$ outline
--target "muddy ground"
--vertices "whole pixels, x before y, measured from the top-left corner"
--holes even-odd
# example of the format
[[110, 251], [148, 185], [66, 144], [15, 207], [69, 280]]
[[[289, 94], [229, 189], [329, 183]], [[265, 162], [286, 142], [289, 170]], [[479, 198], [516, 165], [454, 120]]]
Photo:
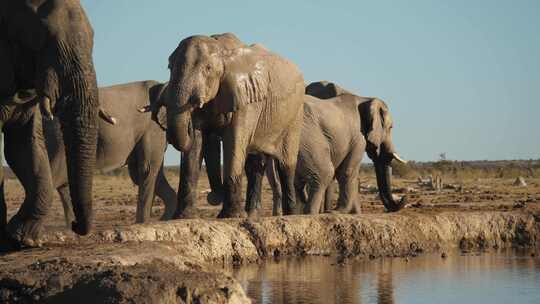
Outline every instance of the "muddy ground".
[[[70, 303], [76, 297], [78, 302], [143, 303], [249, 303], [248, 299], [238, 283], [223, 272], [229, 266], [255, 262], [268, 258], [309, 255], [334, 255], [338, 262], [349, 257], [375, 258], [383, 256], [412, 257], [425, 252], [450, 252], [456, 248], [464, 250], [493, 250], [517, 246], [537, 248], [540, 244], [540, 179], [526, 179], [527, 186], [513, 186], [514, 179], [448, 180], [446, 188], [439, 192], [420, 186], [416, 180], [397, 179], [394, 186], [398, 192], [408, 192], [411, 206], [396, 214], [386, 214], [373, 191], [374, 179], [361, 178], [360, 197], [363, 203], [363, 215], [339, 215], [268, 217], [256, 221], [240, 220], [214, 220], [220, 208], [206, 205], [207, 180], [203, 176], [199, 192], [199, 209], [204, 219], [157, 222], [163, 209], [160, 203], [154, 208], [152, 222], [145, 225], [132, 225], [135, 217], [136, 189], [127, 178], [102, 176], [95, 180], [96, 233], [82, 239], [66, 230], [60, 201], [56, 197], [48, 221], [44, 247], [0, 256], [0, 302], [39, 302]], [[8, 207], [11, 216], [22, 200], [23, 191], [15, 180], [8, 180], [6, 184]], [[263, 197], [263, 215], [271, 215], [271, 191], [265, 182]], [[170, 175], [171, 185], [178, 185], [178, 179]]]

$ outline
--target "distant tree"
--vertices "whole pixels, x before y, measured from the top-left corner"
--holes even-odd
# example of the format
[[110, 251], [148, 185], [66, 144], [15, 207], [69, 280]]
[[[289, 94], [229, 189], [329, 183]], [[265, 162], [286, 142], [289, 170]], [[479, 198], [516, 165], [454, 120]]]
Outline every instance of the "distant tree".
[[442, 152], [444, 153], [440, 153], [439, 156], [439, 161], [445, 161], [447, 160], [446, 153], [447, 152]]

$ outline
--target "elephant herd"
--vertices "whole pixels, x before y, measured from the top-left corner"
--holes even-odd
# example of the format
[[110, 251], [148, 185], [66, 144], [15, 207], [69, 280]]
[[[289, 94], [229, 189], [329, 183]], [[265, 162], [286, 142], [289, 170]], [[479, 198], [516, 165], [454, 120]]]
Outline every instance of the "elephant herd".
[[[292, 62], [258, 44], [246, 45], [231, 33], [208, 36], [192, 36], [182, 40], [168, 59], [169, 82], [141, 81], [98, 89], [92, 60], [93, 30], [78, 0], [56, 0], [34, 1], [7, 0], [0, 2], [0, 122], [4, 137], [6, 161], [25, 189], [25, 198], [19, 210], [8, 222], [2, 175], [0, 188], [0, 251], [38, 245], [42, 226], [53, 198], [53, 188], [58, 191], [64, 206], [66, 221], [74, 232], [84, 236], [92, 230], [92, 180], [95, 169], [108, 170], [127, 165], [133, 182], [138, 186], [137, 223], [148, 219], [155, 194], [165, 202], [163, 219], [195, 217], [196, 187], [204, 158], [212, 191], [207, 198], [211, 204], [223, 203], [219, 218], [259, 216], [262, 177], [266, 174], [274, 193], [273, 214], [317, 213], [321, 212], [358, 213], [360, 208], [356, 195], [360, 163], [365, 152], [373, 160], [381, 200], [388, 212], [398, 211], [406, 204], [406, 199], [395, 200], [391, 192], [391, 160], [402, 161], [396, 153], [391, 138], [392, 121], [387, 104], [378, 98], [356, 96], [332, 83], [316, 82], [306, 86], [301, 70]], [[169, 184], [163, 172], [163, 158], [168, 142], [182, 153], [178, 195]], [[335, 178], [340, 186], [337, 208], [332, 208], [328, 198]], [[246, 197], [241, 191], [244, 172], [248, 180]]]

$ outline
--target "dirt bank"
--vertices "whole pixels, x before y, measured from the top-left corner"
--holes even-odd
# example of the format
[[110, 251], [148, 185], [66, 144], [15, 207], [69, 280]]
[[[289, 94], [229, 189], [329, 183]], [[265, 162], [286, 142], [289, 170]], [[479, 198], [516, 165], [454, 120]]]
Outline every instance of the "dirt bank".
[[97, 301], [110, 298], [114, 302], [126, 302], [130, 299], [139, 299], [143, 302], [189, 302], [187, 295], [207, 303], [241, 303], [249, 301], [240, 287], [232, 278], [219, 273], [221, 267], [259, 261], [260, 258], [299, 255], [329, 255], [370, 257], [416, 255], [422, 252], [429, 252], [459, 247], [465, 250], [476, 248], [537, 247], [540, 243], [540, 214], [526, 211], [504, 212], [447, 212], [431, 215], [406, 210], [397, 214], [368, 214], [361, 216], [332, 215], [277, 217], [264, 218], [256, 222], [245, 220], [184, 220], [123, 227], [102, 231], [85, 238], [78, 238], [68, 232], [57, 232], [47, 235], [45, 247], [11, 254], [0, 257], [0, 299], [6, 301], [46, 299], [53, 301], [66, 299], [75, 294], [84, 294], [86, 300]]

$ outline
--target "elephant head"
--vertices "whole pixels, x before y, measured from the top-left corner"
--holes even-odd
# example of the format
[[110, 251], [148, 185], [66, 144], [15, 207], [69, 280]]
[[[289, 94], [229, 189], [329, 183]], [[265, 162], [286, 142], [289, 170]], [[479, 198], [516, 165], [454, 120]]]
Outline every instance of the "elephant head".
[[192, 36], [181, 41], [179, 45], [169, 58], [170, 79], [168, 87], [169, 96], [165, 105], [167, 109], [167, 139], [177, 149], [184, 152], [189, 150], [191, 146], [193, 131], [192, 113], [196, 108], [201, 108], [216, 97], [220, 88], [220, 83], [225, 72], [225, 58], [232, 49], [244, 46], [242, 42], [231, 33], [211, 36]]
[[344, 94], [352, 94], [350, 92], [331, 82], [325, 81], [319, 81], [317, 82], [313, 82], [305, 87], [305, 94], [313, 96], [322, 99], [327, 99], [335, 97]]
[[367, 142], [366, 151], [368, 155], [374, 164], [379, 192], [380, 197], [386, 209], [391, 212], [397, 211], [404, 207], [407, 198], [403, 197], [399, 202], [395, 201], [392, 195], [391, 176], [390, 165], [393, 159], [404, 162], [398, 155], [392, 142], [392, 137], [391, 133], [392, 125], [392, 119], [387, 106], [382, 100], [375, 98], [359, 98], [364, 101], [359, 103], [359, 110], [362, 124], [361, 128]]
[[11, 71], [0, 71], [0, 79], [11, 81], [0, 86], [0, 96], [10, 96], [12, 101], [29, 101], [20, 96], [28, 96], [24, 89], [34, 89], [37, 99], [45, 116], [51, 116], [53, 112], [58, 116], [62, 127], [66, 153], [70, 189], [76, 220], [71, 227], [77, 234], [86, 235], [92, 228], [92, 179], [94, 172], [96, 154], [97, 134], [98, 101], [96, 77], [92, 59], [93, 39], [93, 30], [79, 1], [19, 1], [5, 0], [0, 5], [0, 40], [6, 41], [15, 56]]

